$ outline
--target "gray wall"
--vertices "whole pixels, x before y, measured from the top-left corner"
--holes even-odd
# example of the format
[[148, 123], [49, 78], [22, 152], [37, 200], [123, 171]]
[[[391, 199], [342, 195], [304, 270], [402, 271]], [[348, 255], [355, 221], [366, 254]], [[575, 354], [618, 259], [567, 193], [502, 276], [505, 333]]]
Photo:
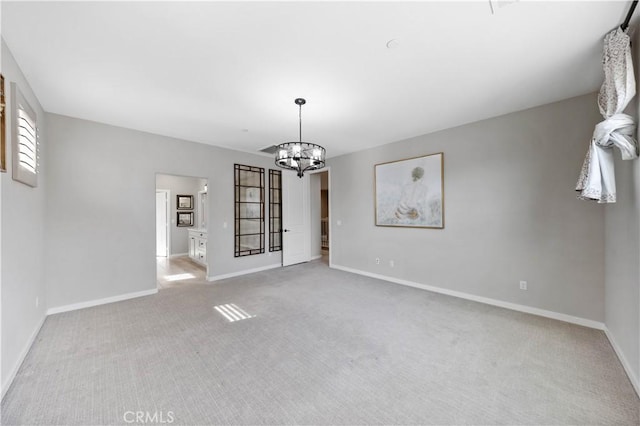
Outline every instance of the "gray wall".
[[[43, 110], [8, 48], [2, 39], [2, 73], [5, 78], [5, 84], [7, 107], [7, 168], [9, 172], [0, 174], [1, 185], [1, 242], [2, 264], [0, 276], [2, 292], [1, 315], [1, 363], [2, 391], [6, 391], [8, 382], [28, 348], [28, 344], [44, 318], [47, 304], [44, 280], [44, 228], [45, 192], [47, 184], [46, 169], [49, 163], [47, 148], [48, 143]], [[12, 164], [11, 136], [12, 111], [10, 82], [16, 82], [29, 103], [36, 113], [40, 132], [40, 173], [38, 187], [32, 188], [11, 179]], [[36, 297], [40, 304], [36, 308]]]
[[198, 191], [203, 190], [207, 180], [195, 177], [177, 176], [160, 174], [156, 176], [156, 189], [163, 189], [170, 190], [170, 240], [170, 255], [184, 254], [188, 253], [188, 227], [177, 227], [177, 202], [176, 197], [178, 194], [183, 195], [193, 195], [194, 209], [189, 211], [194, 212], [194, 226], [191, 228], [196, 228], [198, 224], [197, 221], [199, 207], [198, 202]]
[[47, 214], [46, 276], [48, 308], [56, 307], [156, 288], [155, 233], [155, 177], [157, 173], [177, 175], [198, 176], [209, 180], [208, 253], [209, 276], [216, 276], [281, 263], [280, 252], [259, 255], [234, 258], [233, 241], [234, 206], [233, 201], [234, 179], [233, 164], [237, 163], [269, 168], [274, 162], [268, 157], [223, 149], [215, 147], [53, 114], [47, 114], [50, 165], [48, 175], [49, 180]]
[[[502, 116], [331, 159], [332, 181], [344, 184], [331, 186], [332, 261], [336, 265], [405, 280], [598, 321], [604, 321], [604, 215], [602, 206], [576, 200], [574, 187], [593, 128], [599, 117], [594, 93], [560, 102]], [[444, 151], [445, 226], [444, 230], [376, 227], [374, 223], [374, 164]], [[519, 290], [519, 280], [528, 280], [529, 291]], [[375, 257], [381, 258], [381, 265], [375, 265]], [[390, 267], [389, 260], [395, 260], [395, 267]]]
[[606, 248], [605, 267], [606, 272], [605, 279], [606, 286], [605, 307], [606, 314], [605, 323], [611, 336], [626, 362], [637, 384], [640, 377], [640, 233], [639, 225], [640, 211], [640, 165], [638, 161], [621, 161], [618, 151], [615, 151], [616, 173], [617, 203], [605, 207], [605, 244]]
[[[640, 180], [640, 160], [622, 161], [618, 150], [614, 150], [616, 173], [617, 203], [606, 206], [605, 210], [606, 260], [605, 258], [606, 280], [606, 317], [605, 322], [610, 336], [624, 360], [625, 366], [634, 379], [636, 386], [640, 386]], [[640, 38], [637, 33], [633, 44], [634, 48], [636, 74], [640, 66]], [[640, 119], [638, 115], [640, 98], [636, 96], [628, 109], [629, 113]]]

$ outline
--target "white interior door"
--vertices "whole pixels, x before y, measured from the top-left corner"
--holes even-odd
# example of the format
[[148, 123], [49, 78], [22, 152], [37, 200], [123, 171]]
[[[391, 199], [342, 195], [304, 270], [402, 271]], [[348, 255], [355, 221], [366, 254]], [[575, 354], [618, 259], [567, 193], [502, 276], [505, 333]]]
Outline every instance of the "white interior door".
[[310, 190], [309, 177], [307, 174], [300, 179], [294, 172], [282, 171], [282, 221], [283, 231], [282, 235], [283, 241], [282, 258], [284, 266], [310, 261]]
[[156, 194], [156, 256], [164, 257], [168, 257], [168, 237], [167, 233], [168, 227], [168, 217], [167, 213], [168, 209], [168, 194], [164, 191], [157, 191]]

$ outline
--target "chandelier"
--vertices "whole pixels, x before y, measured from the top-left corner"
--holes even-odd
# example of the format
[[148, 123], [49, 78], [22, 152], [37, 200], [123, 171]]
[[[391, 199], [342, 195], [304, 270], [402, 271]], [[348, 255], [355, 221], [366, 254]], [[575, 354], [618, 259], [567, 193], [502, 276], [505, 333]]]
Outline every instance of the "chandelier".
[[298, 177], [302, 178], [305, 171], [321, 169], [325, 166], [325, 148], [316, 144], [302, 141], [301, 107], [307, 102], [302, 98], [296, 98], [295, 102], [299, 107], [299, 142], [286, 142], [277, 146], [275, 164], [279, 167], [296, 171]]

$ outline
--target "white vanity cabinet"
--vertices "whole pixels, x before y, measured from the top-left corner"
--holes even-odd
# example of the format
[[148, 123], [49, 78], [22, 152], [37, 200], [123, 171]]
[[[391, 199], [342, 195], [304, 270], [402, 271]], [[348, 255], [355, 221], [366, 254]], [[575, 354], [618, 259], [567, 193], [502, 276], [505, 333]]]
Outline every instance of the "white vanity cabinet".
[[206, 258], [207, 236], [207, 231], [202, 229], [189, 229], [189, 258], [198, 263], [206, 267]]

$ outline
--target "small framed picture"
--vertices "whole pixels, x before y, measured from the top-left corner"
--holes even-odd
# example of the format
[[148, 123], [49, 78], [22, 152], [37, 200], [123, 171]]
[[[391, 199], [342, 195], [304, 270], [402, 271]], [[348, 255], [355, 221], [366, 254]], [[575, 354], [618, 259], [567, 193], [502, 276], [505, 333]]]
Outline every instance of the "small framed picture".
[[194, 199], [193, 195], [177, 195], [177, 199], [176, 204], [178, 210], [192, 210], [193, 208], [193, 199]]
[[180, 227], [188, 227], [193, 226], [194, 222], [194, 213], [192, 212], [177, 212], [177, 226]]

